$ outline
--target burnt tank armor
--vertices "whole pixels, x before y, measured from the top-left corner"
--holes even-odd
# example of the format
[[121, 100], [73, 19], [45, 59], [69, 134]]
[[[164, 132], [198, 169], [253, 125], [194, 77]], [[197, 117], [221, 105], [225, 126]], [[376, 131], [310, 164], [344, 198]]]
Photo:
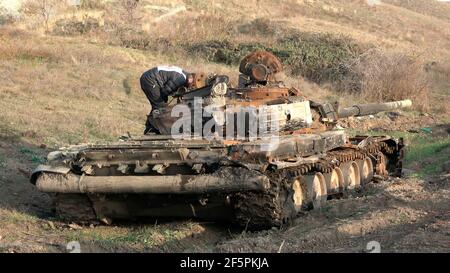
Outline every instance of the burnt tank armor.
[[[192, 110], [197, 106], [202, 116], [197, 119], [191, 110], [184, 118], [199, 122], [202, 130], [212, 120], [208, 130], [195, 131], [195, 125], [185, 126], [173, 133], [173, 126], [181, 117], [172, 117], [172, 108], [156, 117], [156, 122], [162, 135], [146, 135], [128, 138], [120, 142], [100, 144], [84, 144], [62, 148], [49, 154], [47, 164], [39, 166], [32, 174], [31, 181], [41, 192], [56, 193], [56, 211], [63, 219], [80, 223], [102, 222], [108, 224], [115, 219], [136, 219], [142, 217], [186, 217], [229, 221], [248, 228], [261, 229], [286, 225], [302, 211], [321, 207], [329, 198], [339, 198], [356, 189], [362, 188], [376, 176], [400, 175], [404, 144], [402, 140], [384, 136], [362, 136], [350, 137], [342, 130], [335, 129], [337, 120], [346, 117], [368, 115], [411, 106], [410, 100], [375, 104], [363, 104], [341, 109], [336, 104], [312, 102], [303, 97], [297, 89], [287, 87], [276, 79], [276, 74], [282, 71], [282, 63], [272, 54], [261, 50], [250, 54], [242, 60], [239, 69], [241, 73], [238, 88], [229, 87], [227, 76], [215, 76], [208, 79], [199, 88], [178, 94], [175, 106]], [[252, 127], [253, 115], [264, 116], [265, 125], [275, 123], [275, 127], [266, 126], [266, 134], [261, 138], [261, 127]], [[244, 130], [239, 133], [238, 126], [231, 125], [241, 114]]]

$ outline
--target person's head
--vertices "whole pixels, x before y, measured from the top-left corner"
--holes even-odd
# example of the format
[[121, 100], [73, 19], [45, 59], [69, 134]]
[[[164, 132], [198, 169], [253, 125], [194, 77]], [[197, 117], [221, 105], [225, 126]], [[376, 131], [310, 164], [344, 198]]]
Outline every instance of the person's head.
[[190, 88], [191, 87], [194, 85], [195, 81], [194, 79], [195, 75], [194, 73], [187, 73], [186, 78], [186, 87]]

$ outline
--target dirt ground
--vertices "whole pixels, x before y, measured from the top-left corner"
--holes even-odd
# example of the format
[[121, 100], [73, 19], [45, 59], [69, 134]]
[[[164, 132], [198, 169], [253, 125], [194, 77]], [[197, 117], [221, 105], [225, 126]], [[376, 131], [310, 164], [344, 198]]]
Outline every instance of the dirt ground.
[[[15, 140], [4, 139], [0, 140], [0, 154], [7, 156], [0, 163], [2, 167], [0, 173], [0, 252], [68, 252], [67, 244], [72, 241], [78, 241], [83, 252], [366, 252], [370, 241], [378, 241], [382, 252], [450, 252], [450, 174], [445, 171], [426, 177], [392, 178], [387, 181], [369, 184], [362, 190], [342, 199], [329, 200], [323, 209], [303, 213], [290, 227], [257, 232], [250, 232], [234, 228], [224, 224], [198, 222], [193, 220], [121, 223], [110, 226], [81, 227], [77, 225], [64, 223], [57, 219], [54, 213], [51, 196], [38, 192], [28, 179], [31, 170], [48, 151], [45, 147], [33, 147]], [[445, 128], [437, 133], [448, 134]]]

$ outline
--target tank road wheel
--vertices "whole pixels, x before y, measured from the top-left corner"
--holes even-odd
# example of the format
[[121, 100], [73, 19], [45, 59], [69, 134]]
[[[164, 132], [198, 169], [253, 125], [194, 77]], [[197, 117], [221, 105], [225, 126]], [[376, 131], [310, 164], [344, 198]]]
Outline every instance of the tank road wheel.
[[306, 186], [303, 182], [301, 177], [297, 177], [292, 184], [292, 188], [293, 192], [292, 198], [294, 203], [294, 207], [296, 212], [300, 212], [304, 206], [307, 197], [306, 190]]
[[340, 165], [344, 176], [345, 186], [345, 190], [353, 190], [359, 187], [361, 183], [360, 171], [358, 165], [355, 161], [349, 161], [351, 162], [346, 162]]
[[375, 168], [375, 173], [379, 175], [385, 177], [388, 175], [387, 166], [387, 160], [385, 155], [381, 152], [379, 152], [376, 157], [377, 158]]
[[325, 178], [326, 183], [327, 193], [329, 195], [334, 195], [338, 194], [343, 191], [344, 187], [344, 177], [342, 171], [339, 167], [335, 167], [332, 171], [333, 172], [323, 174]]
[[317, 173], [310, 175], [306, 175], [305, 178], [306, 183], [307, 187], [307, 199], [308, 203], [312, 204], [313, 209], [317, 209], [323, 206], [325, 203], [327, 199], [327, 188], [325, 178], [322, 173], [318, 172]]
[[362, 159], [356, 160], [356, 161], [360, 170], [361, 184], [362, 185], [363, 185], [370, 182], [372, 179], [374, 174], [374, 170], [372, 161], [369, 157], [365, 157], [365, 158], [361, 160]]
[[98, 222], [95, 212], [93, 208], [92, 203], [88, 196], [84, 194], [57, 194], [55, 202], [56, 206], [56, 212], [59, 217], [65, 221], [69, 222], [73, 222], [81, 224], [89, 224], [93, 223], [97, 224]]

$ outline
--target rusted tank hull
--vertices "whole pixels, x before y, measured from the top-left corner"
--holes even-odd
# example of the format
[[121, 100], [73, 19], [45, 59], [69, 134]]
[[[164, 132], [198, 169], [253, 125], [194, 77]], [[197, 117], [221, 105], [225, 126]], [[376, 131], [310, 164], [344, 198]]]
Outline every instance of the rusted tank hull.
[[[83, 223], [99, 221], [109, 223], [114, 219], [127, 219], [172, 217], [182, 217], [229, 221], [250, 228], [257, 229], [284, 225], [294, 218], [301, 210], [320, 207], [329, 198], [339, 196], [348, 191], [362, 187], [375, 175], [398, 174], [401, 168], [402, 143], [388, 137], [364, 137], [349, 138], [341, 132], [335, 131], [320, 134], [281, 136], [276, 149], [265, 150], [258, 141], [229, 145], [219, 142], [207, 142], [203, 140], [174, 140], [165, 136], [145, 137], [115, 144], [79, 146], [51, 155], [53, 166], [42, 166], [34, 172], [32, 181], [41, 191], [57, 193], [57, 210], [62, 218]], [[161, 141], [166, 145], [162, 150]]]

